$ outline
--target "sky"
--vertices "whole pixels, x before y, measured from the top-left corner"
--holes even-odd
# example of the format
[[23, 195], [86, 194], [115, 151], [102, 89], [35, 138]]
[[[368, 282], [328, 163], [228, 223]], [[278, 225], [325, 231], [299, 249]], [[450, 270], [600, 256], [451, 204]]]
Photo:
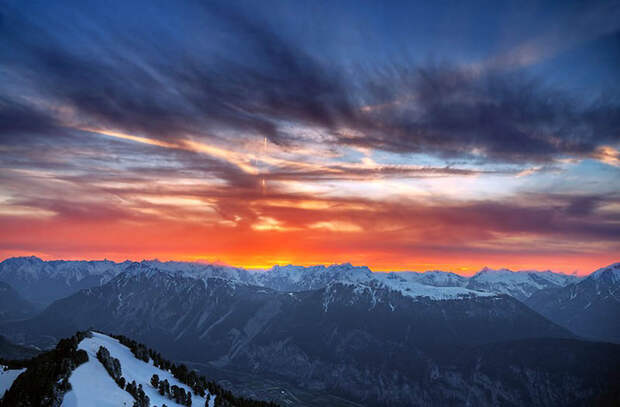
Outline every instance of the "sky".
[[371, 1], [30, 1], [0, 1], [0, 258], [32, 254], [47, 259], [149, 259], [215, 262], [256, 269], [290, 263], [304, 265], [349, 262], [376, 270], [450, 270], [469, 276], [482, 268], [544, 269], [585, 274], [620, 259], [620, 1], [575, 1], [385, 2]]

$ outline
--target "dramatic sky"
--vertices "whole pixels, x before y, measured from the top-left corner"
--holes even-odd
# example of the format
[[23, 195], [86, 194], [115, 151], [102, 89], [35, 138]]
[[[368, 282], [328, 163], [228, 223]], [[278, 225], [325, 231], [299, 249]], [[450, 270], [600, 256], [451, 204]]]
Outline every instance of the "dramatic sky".
[[445, 269], [469, 275], [483, 266], [540, 269], [585, 273], [620, 259], [620, 6], [619, 2], [457, 1], [416, 2], [344, 1], [36, 1], [0, 1], [0, 258], [32, 254], [47, 258], [199, 260], [251, 267], [289, 264], [349, 262], [379, 270]]

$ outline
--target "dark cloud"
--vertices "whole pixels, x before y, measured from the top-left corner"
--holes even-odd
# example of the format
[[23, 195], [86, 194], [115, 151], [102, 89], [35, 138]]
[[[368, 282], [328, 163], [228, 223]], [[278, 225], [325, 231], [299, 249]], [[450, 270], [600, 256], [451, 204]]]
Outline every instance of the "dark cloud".
[[[404, 61], [386, 61], [383, 67], [351, 67], [339, 61], [320, 59], [305, 50], [302, 43], [267, 22], [230, 7], [216, 4], [201, 5], [187, 4], [197, 22], [186, 29], [191, 34], [181, 35], [179, 27], [170, 25], [178, 11], [162, 9], [159, 14], [147, 13], [142, 17], [152, 25], [140, 24], [135, 28], [113, 23], [115, 10], [104, 10], [97, 15], [73, 4], [85, 24], [72, 26], [71, 20], [45, 18], [46, 14], [28, 15], [14, 8], [6, 8], [0, 27], [0, 58], [7, 69], [27, 83], [30, 90], [53, 105], [69, 106], [83, 125], [109, 128], [166, 139], [193, 136], [228, 140], [261, 134], [279, 145], [309, 140], [289, 131], [290, 126], [309, 126], [322, 129], [332, 143], [374, 148], [399, 153], [421, 152], [448, 158], [506, 162], [549, 162], [560, 156], [587, 156], [603, 145], [620, 141], [620, 105], [616, 94], [588, 104], [524, 74], [480, 68], [473, 70], [449, 64], [418, 65]], [[6, 107], [11, 103], [0, 103], [0, 129], [4, 135], [20, 133], [26, 126], [29, 134], [44, 133], [57, 124], [54, 110], [46, 116], [32, 106]], [[162, 17], [168, 10], [173, 16], [168, 19]], [[70, 33], [78, 33], [82, 36], [70, 39]], [[10, 125], [5, 118], [17, 118]]]
[[589, 215], [595, 211], [599, 206], [605, 202], [604, 198], [600, 196], [585, 196], [581, 197], [576, 197], [570, 200], [566, 208], [566, 212], [570, 215], [577, 216], [581, 217]]
[[5, 143], [16, 143], [25, 136], [51, 137], [58, 131], [58, 123], [47, 113], [9, 98], [0, 97], [0, 142]]
[[492, 71], [473, 71], [440, 65], [411, 70], [399, 68], [397, 74], [384, 75], [380, 82], [396, 84], [396, 89], [386, 102], [371, 108], [367, 120], [374, 124], [366, 130], [367, 137], [342, 137], [343, 142], [394, 151], [409, 151], [433, 153], [450, 157], [458, 156], [511, 162], [516, 161], [526, 162], [549, 161], [558, 156], [581, 156], [593, 152], [599, 145], [618, 142], [620, 138], [616, 125], [620, 117], [620, 105], [614, 102], [585, 105], [574, 101], [569, 95], [545, 86], [542, 82], [520, 74]]

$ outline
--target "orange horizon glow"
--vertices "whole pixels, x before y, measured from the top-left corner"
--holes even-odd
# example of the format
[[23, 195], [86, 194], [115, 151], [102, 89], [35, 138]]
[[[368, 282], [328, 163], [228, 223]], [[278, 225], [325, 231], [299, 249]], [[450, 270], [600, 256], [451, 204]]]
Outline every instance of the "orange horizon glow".
[[[550, 270], [569, 274], [586, 275], [600, 268], [620, 260], [613, 253], [571, 254], [556, 256], [535, 253], [527, 255], [512, 253], [476, 253], [468, 255], [461, 253], [440, 253], [436, 250], [407, 252], [390, 249], [365, 249], [366, 242], [347, 242], [342, 240], [343, 234], [325, 230], [257, 231], [250, 228], [230, 231], [225, 228], [215, 228], [172, 225], [138, 227], [134, 224], [126, 222], [119, 224], [84, 223], [74, 224], [33, 224], [23, 230], [23, 224], [13, 224], [15, 234], [7, 233], [0, 235], [0, 259], [33, 255], [45, 260], [111, 260], [116, 262], [155, 259], [162, 261], [183, 261], [221, 264], [250, 269], [268, 269], [275, 265], [286, 265], [291, 264], [303, 266], [348, 263], [360, 266], [367, 266], [373, 271], [419, 271], [436, 270], [449, 271], [465, 276], [473, 275], [485, 266], [493, 269], [506, 268], [513, 270]], [[22, 238], [7, 243], [7, 236], [17, 236], [20, 229]], [[18, 249], [19, 245], [33, 249]], [[6, 249], [9, 245], [16, 249]]]

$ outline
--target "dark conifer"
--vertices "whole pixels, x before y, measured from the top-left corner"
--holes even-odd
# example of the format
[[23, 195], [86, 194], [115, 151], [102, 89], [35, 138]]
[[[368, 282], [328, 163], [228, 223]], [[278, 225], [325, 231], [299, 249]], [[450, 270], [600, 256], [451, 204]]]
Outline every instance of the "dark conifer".
[[158, 388], [159, 386], [159, 378], [157, 374], [153, 374], [153, 375], [151, 379], [151, 384], [154, 388]]

